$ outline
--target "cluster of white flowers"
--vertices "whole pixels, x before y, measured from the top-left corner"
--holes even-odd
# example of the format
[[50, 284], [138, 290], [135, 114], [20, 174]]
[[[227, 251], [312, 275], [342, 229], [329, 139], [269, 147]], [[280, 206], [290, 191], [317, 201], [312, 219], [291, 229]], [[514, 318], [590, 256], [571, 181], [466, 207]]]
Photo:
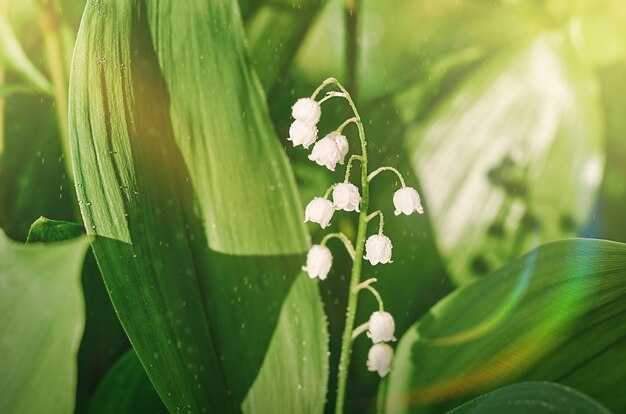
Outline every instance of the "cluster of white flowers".
[[292, 106], [292, 115], [294, 119], [289, 131], [289, 140], [296, 146], [302, 145], [307, 150], [311, 144], [315, 143], [312, 151], [308, 158], [321, 166], [324, 166], [333, 172], [338, 164], [343, 164], [349, 149], [347, 138], [336, 130], [328, 134], [323, 138], [317, 141], [318, 130], [317, 125], [321, 116], [321, 104], [312, 98], [301, 98]]
[[[317, 140], [318, 130], [317, 125], [321, 116], [321, 103], [333, 96], [341, 96], [351, 101], [347, 92], [331, 92], [322, 100], [316, 102], [315, 97], [321, 88], [336, 81], [330, 79], [321, 85], [312, 97], [298, 99], [292, 108], [293, 122], [289, 130], [289, 139], [295, 147], [301, 145], [307, 149], [313, 144], [313, 148], [308, 158], [318, 164], [334, 171], [338, 163], [343, 165], [349, 152], [349, 144], [346, 136], [342, 134], [343, 127], [351, 122], [361, 123], [355, 109], [355, 117], [348, 120], [335, 131], [330, 132], [321, 139]], [[368, 322], [363, 326], [373, 343], [368, 355], [367, 368], [383, 377], [390, 371], [393, 358], [393, 349], [387, 343], [396, 340], [394, 336], [395, 324], [392, 315], [384, 311], [382, 301], [378, 293], [370, 284], [375, 278], [362, 283], [363, 287], [373, 292], [378, 300], [380, 309], [372, 314]], [[305, 211], [305, 222], [318, 223], [323, 229], [329, 226], [335, 211], [357, 212], [361, 214], [362, 200], [360, 188], [348, 181], [352, 157], [348, 163], [346, 176], [344, 182], [334, 184], [323, 197], [316, 197], [307, 204]], [[354, 259], [354, 249], [346, 236], [340, 233], [326, 235], [320, 244], [313, 245], [307, 255], [306, 264], [303, 268], [311, 278], [326, 279], [332, 265], [333, 257], [331, 252], [325, 245], [327, 238], [335, 236], [341, 238]], [[369, 261], [371, 265], [392, 263], [392, 242], [383, 232], [383, 214], [378, 211], [365, 217], [366, 223], [379, 214], [379, 233], [368, 237], [364, 245], [365, 254], [363, 258]], [[422, 215], [423, 209], [419, 195], [415, 189], [405, 185], [404, 180], [398, 171], [391, 167], [382, 167], [366, 177], [368, 182], [381, 171], [390, 170], [397, 174], [403, 187], [393, 194], [394, 215], [418, 213]], [[366, 154], [352, 156], [363, 161]], [[332, 191], [332, 201], [328, 199]]]

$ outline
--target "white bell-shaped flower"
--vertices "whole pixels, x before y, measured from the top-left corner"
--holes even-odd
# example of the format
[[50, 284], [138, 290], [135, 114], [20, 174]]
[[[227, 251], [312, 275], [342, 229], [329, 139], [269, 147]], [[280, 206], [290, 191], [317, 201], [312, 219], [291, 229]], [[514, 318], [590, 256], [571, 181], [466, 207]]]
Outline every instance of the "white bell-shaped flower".
[[288, 140], [292, 142], [294, 147], [300, 145], [301, 145], [305, 148], [307, 148], [316, 141], [317, 137], [318, 130], [315, 124], [308, 124], [299, 120], [295, 120], [291, 125], [289, 131], [289, 136]]
[[327, 135], [327, 136], [316, 142], [311, 153], [308, 158], [321, 166], [324, 166], [333, 172], [337, 164], [341, 159], [341, 154], [338, 145], [331, 135]]
[[376, 371], [381, 377], [385, 377], [389, 373], [393, 359], [393, 349], [387, 344], [382, 342], [373, 345], [368, 352], [368, 357], [367, 366], [368, 370], [373, 372]]
[[317, 277], [321, 280], [325, 280], [330, 270], [332, 263], [332, 255], [330, 250], [326, 246], [318, 245], [313, 245], [307, 255], [306, 265], [302, 269], [308, 273], [311, 279]]
[[359, 206], [361, 199], [358, 187], [351, 183], [344, 183], [346, 182], [337, 184], [333, 190], [332, 195], [334, 207], [338, 210], [353, 211], [359, 212]]
[[321, 197], [317, 197], [310, 201], [305, 210], [305, 222], [309, 221], [312, 222], [319, 223], [322, 228], [326, 228], [329, 224], [334, 212], [334, 207], [331, 201]]
[[382, 311], [376, 311], [371, 314], [369, 321], [369, 329], [367, 333], [368, 337], [371, 338], [374, 343], [394, 341], [397, 339], [394, 337], [395, 325], [394, 320], [390, 313]]
[[292, 114], [293, 118], [297, 120], [305, 123], [314, 125], [318, 123], [320, 119], [321, 115], [321, 107], [318, 102], [311, 98], [299, 98], [296, 102], [292, 107]]
[[400, 189], [395, 192], [393, 198], [393, 202], [395, 209], [395, 216], [400, 215], [401, 213], [409, 215], [415, 211], [421, 214], [424, 212], [418, 192], [414, 188], [410, 187], [405, 187]]
[[344, 164], [346, 155], [348, 154], [349, 150], [349, 145], [346, 136], [345, 136], [341, 134], [335, 134], [334, 139], [337, 145], [339, 152], [340, 157], [339, 162], [339, 164]]
[[391, 263], [392, 247], [391, 239], [384, 235], [372, 235], [367, 239], [365, 247], [366, 251], [365, 259], [369, 261], [373, 265]]

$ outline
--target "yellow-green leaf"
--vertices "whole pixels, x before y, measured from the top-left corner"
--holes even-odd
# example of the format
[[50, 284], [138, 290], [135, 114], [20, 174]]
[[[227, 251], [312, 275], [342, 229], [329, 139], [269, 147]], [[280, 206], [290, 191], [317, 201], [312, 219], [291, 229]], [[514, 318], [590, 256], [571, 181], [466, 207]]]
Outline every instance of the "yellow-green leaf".
[[24, 246], [10, 240], [0, 230], [0, 355], [0, 405], [2, 413], [13, 414], [48, 413], [55, 414], [65, 414], [73, 411], [76, 388], [76, 360], [84, 323], [84, 308], [80, 280], [83, 258], [90, 241], [84, 236], [65, 242]]

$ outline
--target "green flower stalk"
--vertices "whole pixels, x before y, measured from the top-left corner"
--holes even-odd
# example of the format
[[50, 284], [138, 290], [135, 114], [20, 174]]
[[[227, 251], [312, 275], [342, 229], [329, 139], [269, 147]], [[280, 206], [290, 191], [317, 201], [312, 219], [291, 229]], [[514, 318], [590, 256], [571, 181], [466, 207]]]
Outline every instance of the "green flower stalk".
[[[314, 145], [308, 159], [334, 172], [338, 164], [343, 165], [350, 150], [348, 140], [343, 131], [350, 124], [356, 124], [360, 145], [360, 154], [351, 155], [347, 163], [343, 182], [334, 184], [327, 190], [323, 197], [316, 197], [306, 206], [305, 221], [318, 223], [323, 228], [328, 227], [336, 211], [357, 212], [359, 216], [357, 235], [354, 244], [342, 233], [327, 234], [319, 243], [312, 246], [307, 256], [306, 264], [303, 268], [311, 278], [325, 280], [332, 266], [332, 253], [326, 245], [330, 239], [337, 238], [342, 242], [353, 260], [347, 310], [338, 371], [338, 385], [335, 412], [341, 414], [344, 410], [348, 371], [353, 341], [360, 334], [366, 331], [373, 344], [368, 355], [367, 368], [383, 377], [392, 369], [393, 349], [386, 342], [395, 341], [394, 333], [395, 327], [392, 315], [385, 311], [381, 294], [371, 285], [377, 281], [373, 278], [362, 281], [362, 263], [365, 258], [372, 265], [392, 263], [392, 242], [384, 233], [384, 216], [380, 210], [369, 213], [369, 184], [380, 172], [389, 171], [395, 173], [399, 178], [402, 187], [394, 194], [393, 201], [396, 216], [400, 214], [424, 213], [417, 190], [406, 186], [403, 176], [394, 168], [389, 166], [381, 167], [370, 173], [368, 167], [367, 142], [361, 117], [349, 92], [335, 78], [329, 78], [322, 83], [310, 97], [299, 99], [292, 107], [293, 122], [289, 131], [289, 139], [295, 147], [301, 145], [306, 149]], [[321, 103], [336, 96], [347, 101], [354, 115], [341, 124], [338, 128], [318, 140], [318, 123], [322, 114]], [[377, 300], [379, 309], [371, 314], [370, 320], [355, 329], [354, 325], [359, 293], [362, 289], [371, 292]], [[350, 182], [350, 175], [355, 161], [360, 162], [361, 170], [360, 187]], [[378, 218], [377, 233], [367, 237], [368, 222]], [[336, 87], [318, 101], [317, 96], [326, 87]]]

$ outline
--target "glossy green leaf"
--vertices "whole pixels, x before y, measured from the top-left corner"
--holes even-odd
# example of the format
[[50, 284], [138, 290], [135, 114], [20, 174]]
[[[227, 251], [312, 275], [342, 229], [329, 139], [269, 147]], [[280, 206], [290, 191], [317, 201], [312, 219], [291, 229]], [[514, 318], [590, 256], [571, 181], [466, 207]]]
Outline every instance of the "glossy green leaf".
[[130, 414], [141, 413], [164, 414], [168, 412], [151, 383], [135, 352], [131, 350], [118, 360], [102, 381], [91, 400], [88, 412], [92, 414]]
[[427, 122], [409, 133], [409, 150], [414, 168], [421, 181], [424, 195], [436, 233], [438, 246], [447, 262], [452, 277], [459, 284], [485, 274], [543, 242], [573, 235], [588, 218], [601, 181], [604, 164], [602, 126], [597, 86], [590, 74], [571, 53], [564, 38], [556, 35], [541, 38], [520, 52], [493, 61], [467, 80]]
[[386, 412], [395, 413], [441, 412], [458, 402], [509, 383], [530, 380], [556, 381], [577, 389], [618, 413], [626, 409], [626, 399], [621, 391], [626, 374], [618, 362], [625, 358], [626, 324], [622, 316], [626, 309], [626, 244], [588, 239], [572, 239], [546, 244], [480, 280], [463, 286], [441, 301], [402, 337], [397, 347], [394, 365], [386, 392]]
[[503, 387], [479, 397], [451, 411], [450, 414], [486, 414], [493, 413], [524, 414], [528, 413], [541, 414], [609, 414], [608, 410], [598, 403], [585, 395], [571, 388], [554, 383], [544, 382], [525, 382]]
[[[317, 287], [299, 271], [308, 245], [291, 171], [274, 133], [259, 87], [245, 57], [242, 25], [233, 3], [194, 1], [182, 5], [172, 1], [158, 2], [90, 1], [86, 7], [74, 57], [70, 93], [70, 134], [79, 200], [88, 233], [96, 235], [94, 250], [113, 304], [141, 362], [169, 411], [238, 412], [244, 399], [279, 408], [290, 397], [294, 405], [323, 409], [327, 364], [316, 364], [302, 370], [304, 356], [318, 362], [326, 359], [326, 329]], [[298, 384], [307, 384], [307, 392], [293, 394], [269, 393], [266, 389], [283, 390]], [[270, 374], [271, 383], [257, 387], [267, 368], [293, 374], [276, 377]], [[298, 304], [302, 317], [290, 317], [288, 303]], [[292, 347], [296, 338], [301, 346]]]
[[[256, 380], [243, 405], [243, 411], [251, 413], [263, 413], [274, 410], [278, 407], [285, 412], [315, 412], [321, 410], [315, 401], [313, 405], [306, 405], [311, 400], [303, 399], [284, 398], [284, 393], [325, 393], [324, 389], [314, 389], [321, 386], [317, 378], [317, 366], [325, 366], [328, 362], [318, 353], [303, 356], [301, 366], [295, 366], [293, 371], [284, 371], [284, 352], [298, 353], [297, 348], [306, 347], [307, 336], [292, 334], [292, 323], [315, 326], [324, 322], [313, 318], [318, 317], [319, 313], [303, 312], [299, 310], [304, 306], [318, 306], [313, 300], [308, 303], [295, 302], [305, 297], [301, 292], [306, 289], [307, 280], [300, 278], [297, 282], [294, 292], [285, 302], [286, 310], [282, 312], [277, 330], [278, 334], [274, 336], [261, 370], [261, 374]], [[91, 401], [89, 413], [115, 413], [158, 412], [165, 409], [134, 352], [130, 351], [109, 372]], [[279, 377], [286, 387], [280, 389], [272, 385]]]
[[3, 66], [11, 69], [20, 75], [24, 81], [29, 82], [29, 86], [37, 89], [41, 93], [52, 94], [52, 86], [48, 80], [29, 59], [26, 55], [10, 24], [5, 16], [0, 14], [0, 62]]
[[[280, 407], [281, 412], [298, 412], [307, 413], [320, 411], [319, 401], [309, 399], [285, 398], [285, 393], [293, 394], [318, 393], [324, 394], [323, 384], [319, 383], [317, 376], [318, 367], [327, 365], [326, 356], [316, 353], [302, 356], [302, 363], [289, 371], [285, 371], [283, 361], [285, 352], [299, 353], [298, 348], [307, 347], [306, 339], [310, 339], [298, 331], [292, 332], [293, 324], [316, 326], [325, 322], [315, 319], [320, 313], [300, 310], [309, 306], [315, 307], [319, 305], [313, 300], [303, 303], [299, 302], [306, 296], [308, 280], [301, 278], [297, 280], [292, 294], [287, 298], [284, 305], [286, 308], [281, 314], [278, 327], [271, 344], [259, 375], [243, 404], [243, 411], [249, 413], [264, 413], [273, 411]], [[134, 351], [128, 351], [107, 374], [90, 403], [89, 413], [125, 413], [148, 412], [152, 413], [167, 412], [139, 361]], [[285, 388], [277, 388], [274, 384], [279, 377]]]
[[65, 414], [73, 411], [76, 388], [76, 358], [84, 321], [83, 301], [80, 283], [80, 274], [84, 255], [90, 241], [84, 236], [67, 242], [24, 246], [10, 240], [0, 230], [0, 316], [0, 399], [1, 412], [9, 414], [25, 414], [42, 412]]

